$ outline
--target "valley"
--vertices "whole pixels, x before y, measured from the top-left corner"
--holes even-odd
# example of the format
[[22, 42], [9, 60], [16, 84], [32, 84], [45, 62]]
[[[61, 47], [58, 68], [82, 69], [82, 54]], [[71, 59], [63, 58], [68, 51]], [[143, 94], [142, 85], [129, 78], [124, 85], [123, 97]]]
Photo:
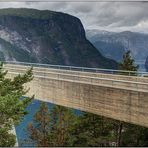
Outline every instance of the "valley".
[[144, 71], [145, 71], [145, 65], [146, 59], [148, 55], [148, 34], [141, 33], [128, 31], [120, 32], [110, 32], [102, 30], [95, 30], [91, 29], [93, 30], [86, 30], [86, 35], [87, 37], [92, 43], [103, 55], [107, 57], [115, 60], [119, 62], [122, 60], [122, 57], [124, 53], [128, 50], [130, 50], [133, 58], [135, 59], [136, 63], [140, 66], [139, 70]]

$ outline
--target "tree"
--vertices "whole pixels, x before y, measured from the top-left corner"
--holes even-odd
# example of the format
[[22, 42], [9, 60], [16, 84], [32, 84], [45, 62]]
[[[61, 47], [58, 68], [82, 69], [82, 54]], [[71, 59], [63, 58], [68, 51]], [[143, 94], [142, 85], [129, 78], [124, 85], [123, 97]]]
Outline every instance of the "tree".
[[16, 141], [16, 139], [15, 134], [14, 136], [11, 132], [10, 134], [6, 128], [0, 128], [0, 147], [10, 147], [11, 145], [11, 147], [15, 145]]
[[[129, 49], [123, 56], [123, 59], [121, 63], [119, 63], [119, 70], [132, 71], [138, 71], [139, 66], [137, 64], [136, 66], [134, 62], [136, 61], [131, 57], [131, 53]], [[125, 75], [128, 73], [124, 73]], [[135, 74], [134, 72], [133, 74]]]
[[25, 108], [26, 108], [33, 98], [34, 97], [28, 98], [30, 97], [22, 98], [29, 90], [25, 90], [23, 85], [28, 82], [30, 82], [33, 78], [32, 68], [25, 73], [26, 74], [16, 76], [12, 79], [6, 78], [7, 72], [8, 71], [4, 71], [2, 62], [0, 65], [0, 146], [3, 147], [10, 146], [14, 146], [16, 141], [16, 137], [9, 131], [11, 131], [13, 126], [19, 124], [20, 122], [26, 114]]
[[126, 123], [125, 125], [124, 123], [124, 132], [122, 134], [123, 139], [121, 144], [123, 145], [121, 146], [132, 147], [130, 146], [137, 147], [147, 147], [148, 145], [148, 128], [143, 127], [136, 125]]
[[109, 119], [97, 115], [90, 113], [86, 113], [85, 111], [79, 118], [79, 120], [76, 125], [74, 129], [73, 130], [75, 138], [74, 143], [73, 145], [76, 146], [88, 146], [86, 147], [93, 146], [101, 146], [99, 147], [106, 146], [111, 146], [111, 142], [114, 142], [115, 140], [114, 134], [112, 132], [112, 124]]
[[[139, 67], [139, 66], [134, 63], [135, 62], [133, 58], [131, 57], [131, 53], [129, 49], [123, 56], [123, 60], [122, 61], [119, 65], [119, 69], [121, 70], [130, 71], [134, 71], [130, 74], [132, 75], [135, 75]], [[123, 122], [121, 121], [117, 121], [118, 123], [117, 138], [117, 146], [120, 146], [121, 145], [122, 137], [122, 133], [124, 126]], [[124, 73], [122, 74], [126, 75], [129, 73]]]
[[73, 140], [71, 136], [71, 131], [73, 127], [75, 122], [76, 122], [76, 118], [74, 114], [71, 109], [61, 106], [57, 105], [56, 106], [55, 105], [51, 111], [51, 115], [50, 113], [51, 119], [51, 129], [49, 137], [50, 146], [72, 146], [73, 142], [72, 142]]
[[27, 130], [28, 132], [29, 138], [28, 142], [29, 140], [34, 143], [35, 143], [35, 145], [39, 147], [42, 146], [46, 147], [49, 146], [48, 137], [49, 137], [50, 127], [50, 117], [48, 107], [46, 103], [41, 103], [41, 105], [39, 109], [34, 116], [33, 121], [34, 122], [29, 123], [28, 126]]
[[23, 142], [26, 144], [27, 142], [29, 145], [32, 144], [42, 147], [48, 146], [52, 147], [57, 146], [72, 146], [71, 129], [72, 128], [75, 121], [75, 117], [72, 111], [71, 110], [61, 106], [57, 105], [56, 105], [49, 111], [46, 103], [42, 103], [39, 110], [38, 110], [34, 116], [33, 121], [33, 122], [28, 124], [27, 133], [27, 134], [29, 138], [24, 140]]

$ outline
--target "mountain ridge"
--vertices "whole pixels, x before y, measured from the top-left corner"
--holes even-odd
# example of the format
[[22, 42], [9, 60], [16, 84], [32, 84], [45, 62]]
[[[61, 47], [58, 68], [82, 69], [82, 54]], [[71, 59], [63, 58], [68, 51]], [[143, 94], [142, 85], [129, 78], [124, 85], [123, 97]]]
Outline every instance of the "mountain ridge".
[[88, 36], [90, 35], [86, 33], [87, 38], [91, 41], [94, 46], [105, 56], [113, 59], [117, 61], [121, 61], [122, 59], [122, 57], [125, 52], [125, 51], [130, 50], [133, 58], [136, 60], [134, 61], [143, 61], [143, 65], [145, 62], [146, 58], [148, 55], [148, 34], [141, 33], [137, 32], [128, 31], [125, 31], [121, 32], [111, 32], [104, 34], [98, 32], [98, 34], [96, 34], [93, 36]]
[[[34, 62], [50, 64], [66, 65], [79, 66], [89, 67], [112, 68], [117, 68], [117, 63], [113, 60], [106, 58], [94, 47], [92, 43], [91, 43], [86, 39], [84, 27], [79, 18], [64, 13], [45, 10], [27, 9], [26, 8], [20, 9], [13, 8], [9, 9], [0, 9], [0, 37], [3, 42], [3, 44], [7, 44], [17, 47], [18, 51], [23, 51], [27, 55], [29, 60], [25, 60], [29, 62]], [[7, 59], [10, 60], [23, 61], [23, 58], [17, 57], [10, 49], [7, 55]], [[2, 49], [1, 47], [1, 52], [5, 52], [4, 45]]]

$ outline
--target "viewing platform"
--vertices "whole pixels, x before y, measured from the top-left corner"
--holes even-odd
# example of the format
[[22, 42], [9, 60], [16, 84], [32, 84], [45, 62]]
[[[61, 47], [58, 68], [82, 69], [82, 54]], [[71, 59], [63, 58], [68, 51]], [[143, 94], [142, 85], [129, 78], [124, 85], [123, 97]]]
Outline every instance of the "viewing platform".
[[33, 66], [34, 79], [29, 83], [25, 87], [30, 89], [27, 95], [29, 96], [34, 94], [36, 99], [76, 109], [89, 112], [111, 118], [143, 126], [148, 127], [148, 72], [137, 72], [129, 71], [115, 70], [92, 68], [79, 67], [69, 66], [53, 65], [32, 63], [14, 62], [5, 62], [4, 67], [8, 72], [7, 77], [12, 78], [19, 74], [23, 74], [26, 70]]

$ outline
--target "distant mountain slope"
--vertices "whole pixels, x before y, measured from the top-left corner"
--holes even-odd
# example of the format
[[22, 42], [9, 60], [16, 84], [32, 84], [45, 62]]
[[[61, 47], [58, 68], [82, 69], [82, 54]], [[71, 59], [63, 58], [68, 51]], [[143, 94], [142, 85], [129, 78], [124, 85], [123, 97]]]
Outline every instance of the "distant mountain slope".
[[[120, 61], [122, 58], [123, 53], [127, 50], [131, 50], [132, 54], [136, 61], [145, 61], [147, 56], [148, 56], [148, 34], [137, 33], [135, 32], [126, 31], [118, 33], [113, 32], [97, 31], [96, 31], [97, 33], [96, 34], [92, 36], [92, 34], [90, 37], [90, 30], [88, 30], [87, 32], [86, 30], [87, 37], [93, 44], [96, 48], [98, 48], [101, 53], [107, 57], [109, 57], [115, 60]], [[94, 32], [93, 30], [92, 32]]]
[[147, 56], [145, 64], [146, 71], [148, 72], [148, 56]]
[[116, 68], [118, 64], [114, 61], [104, 57], [86, 38], [84, 29], [82, 24], [80, 20], [73, 16], [66, 14], [58, 12], [48, 11], [46, 10], [44, 11], [32, 9], [0, 9], [0, 59], [21, 61], [36, 62], [54, 64], [70, 65], [79, 66], [110, 68]]
[[125, 53], [125, 49], [123, 44], [122, 46], [122, 43], [118, 42], [112, 42], [114, 43], [110, 42], [106, 43], [105, 41], [96, 41], [94, 44], [94, 46], [98, 49], [99, 49], [100, 52], [105, 56], [109, 58], [113, 59], [117, 61], [121, 61], [122, 58], [124, 53]]

